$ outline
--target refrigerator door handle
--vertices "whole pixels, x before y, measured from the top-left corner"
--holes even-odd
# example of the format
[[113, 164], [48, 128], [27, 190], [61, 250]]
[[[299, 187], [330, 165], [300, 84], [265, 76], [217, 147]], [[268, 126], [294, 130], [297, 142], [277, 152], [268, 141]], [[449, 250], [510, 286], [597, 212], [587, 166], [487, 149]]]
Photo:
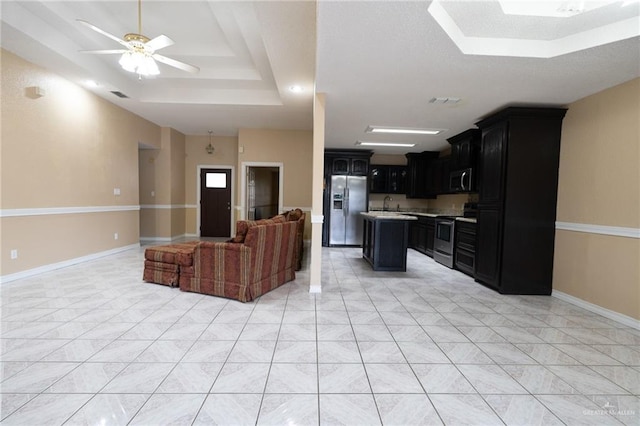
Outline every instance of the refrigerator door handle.
[[345, 187], [344, 192], [344, 206], [343, 213], [345, 217], [347, 217], [349, 212], [349, 188], [347, 187]]

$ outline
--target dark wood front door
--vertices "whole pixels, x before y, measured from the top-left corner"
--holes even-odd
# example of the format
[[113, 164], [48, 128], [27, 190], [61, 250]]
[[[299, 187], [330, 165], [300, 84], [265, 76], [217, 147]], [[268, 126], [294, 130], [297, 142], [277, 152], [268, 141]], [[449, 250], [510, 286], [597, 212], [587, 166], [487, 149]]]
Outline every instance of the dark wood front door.
[[230, 237], [231, 209], [231, 171], [227, 169], [201, 169], [200, 175], [201, 191], [201, 202], [200, 235], [203, 237]]

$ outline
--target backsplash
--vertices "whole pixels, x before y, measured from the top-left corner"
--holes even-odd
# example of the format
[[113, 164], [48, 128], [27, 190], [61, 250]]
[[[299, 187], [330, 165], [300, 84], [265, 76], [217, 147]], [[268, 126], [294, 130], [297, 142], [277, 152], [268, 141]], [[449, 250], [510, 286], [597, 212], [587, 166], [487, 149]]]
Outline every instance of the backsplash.
[[[471, 201], [477, 200], [477, 194], [448, 194], [438, 195], [436, 199], [407, 199], [405, 195], [401, 194], [390, 194], [391, 199], [387, 203], [389, 210], [412, 211], [457, 215], [461, 215], [464, 207], [464, 204]], [[386, 194], [369, 194], [369, 210], [383, 210], [383, 202]]]

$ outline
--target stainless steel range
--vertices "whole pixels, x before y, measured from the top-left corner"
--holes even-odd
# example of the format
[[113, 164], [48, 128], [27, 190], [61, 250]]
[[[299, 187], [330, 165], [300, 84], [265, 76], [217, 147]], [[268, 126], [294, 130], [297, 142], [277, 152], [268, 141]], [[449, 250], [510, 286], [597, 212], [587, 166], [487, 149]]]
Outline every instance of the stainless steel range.
[[433, 259], [438, 262], [450, 268], [453, 268], [454, 262], [454, 252], [455, 218], [450, 218], [440, 217], [435, 219], [435, 227], [434, 248]]

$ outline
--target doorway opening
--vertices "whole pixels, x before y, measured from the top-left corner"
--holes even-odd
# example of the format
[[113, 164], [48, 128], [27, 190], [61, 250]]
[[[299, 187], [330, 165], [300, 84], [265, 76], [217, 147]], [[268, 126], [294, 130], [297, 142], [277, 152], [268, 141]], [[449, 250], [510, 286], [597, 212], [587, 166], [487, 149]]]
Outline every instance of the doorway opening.
[[244, 170], [243, 177], [245, 181], [242, 186], [243, 192], [243, 216], [249, 220], [258, 220], [273, 217], [282, 211], [282, 164], [278, 163], [243, 163]]

